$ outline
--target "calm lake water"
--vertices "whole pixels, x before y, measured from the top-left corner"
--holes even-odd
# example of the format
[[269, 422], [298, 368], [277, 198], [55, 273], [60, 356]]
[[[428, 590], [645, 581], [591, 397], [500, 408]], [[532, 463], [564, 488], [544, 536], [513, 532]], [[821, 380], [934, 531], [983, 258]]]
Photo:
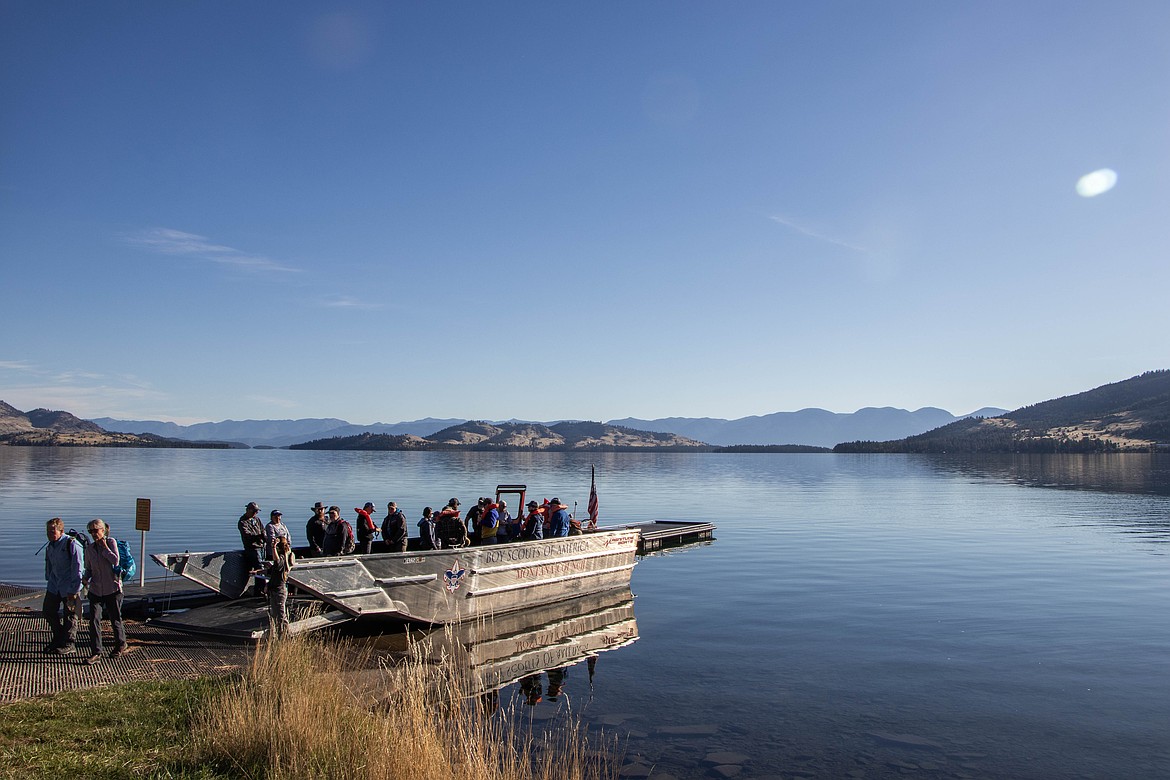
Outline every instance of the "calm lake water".
[[839, 777], [1170, 778], [1170, 456], [1017, 456], [971, 459], [884, 455], [835, 455], [379, 453], [0, 448], [0, 581], [42, 584], [43, 523], [56, 514], [76, 529], [100, 515], [139, 549], [133, 522], [135, 497], [153, 499], [152, 552], [238, 547], [235, 522], [248, 500], [283, 511], [299, 542], [313, 501], [339, 504], [343, 509], [395, 499], [412, 518], [456, 495], [466, 503], [506, 482], [527, 483], [537, 498], [558, 496], [584, 513], [591, 464], [596, 462], [603, 524], [664, 518], [714, 521], [716, 542], [643, 559], [632, 574], [639, 641], [598, 657], [591, 685], [584, 663], [568, 670], [563, 694], [533, 707], [531, 717], [551, 719], [568, 706], [591, 724], [628, 736], [629, 759], [678, 778], [714, 776], [704, 758], [714, 750], [741, 753], [742, 777]]

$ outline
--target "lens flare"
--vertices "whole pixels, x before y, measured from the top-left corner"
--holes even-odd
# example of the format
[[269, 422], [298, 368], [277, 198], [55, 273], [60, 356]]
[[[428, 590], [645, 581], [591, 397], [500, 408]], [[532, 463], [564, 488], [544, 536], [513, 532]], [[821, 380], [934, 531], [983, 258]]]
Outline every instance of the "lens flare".
[[1076, 184], [1076, 192], [1083, 197], [1094, 197], [1109, 191], [1114, 187], [1117, 181], [1117, 173], [1111, 169], [1103, 168], [1092, 172], [1081, 177]]

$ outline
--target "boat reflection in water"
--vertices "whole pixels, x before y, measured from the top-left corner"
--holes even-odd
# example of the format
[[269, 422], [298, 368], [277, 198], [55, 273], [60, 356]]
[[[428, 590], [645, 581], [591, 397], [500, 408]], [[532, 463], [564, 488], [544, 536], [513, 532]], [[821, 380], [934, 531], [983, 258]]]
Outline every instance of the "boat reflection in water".
[[[560, 696], [566, 668], [588, 659], [592, 673], [597, 654], [631, 644], [639, 638], [630, 587], [624, 587], [496, 616], [486, 616], [472, 622], [410, 631], [408, 637], [400, 634], [369, 637], [369, 641], [376, 652], [424, 663], [437, 663], [442, 659], [453, 659], [457, 667], [468, 672], [468, 695], [484, 695], [484, 705], [494, 706], [494, 691], [519, 681], [527, 702], [534, 704], [544, 698], [554, 701]], [[547, 688], [542, 685], [544, 674], [549, 678]]]

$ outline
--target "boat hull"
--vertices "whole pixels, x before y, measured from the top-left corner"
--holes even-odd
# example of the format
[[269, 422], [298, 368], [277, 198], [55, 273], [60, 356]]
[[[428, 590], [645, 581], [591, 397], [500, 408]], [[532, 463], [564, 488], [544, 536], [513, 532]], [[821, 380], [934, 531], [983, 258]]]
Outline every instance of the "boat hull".
[[354, 616], [378, 615], [430, 623], [455, 623], [628, 586], [635, 561], [638, 538], [637, 531], [619, 530], [556, 539], [457, 549], [312, 559], [298, 564], [289, 576], [293, 585]]
[[[624, 528], [553, 539], [443, 550], [384, 553], [300, 559], [289, 575], [290, 585], [358, 618], [371, 615], [428, 623], [456, 623], [629, 586], [639, 541], [639, 530]], [[221, 553], [183, 553], [152, 556], [165, 568], [235, 599], [248, 590], [249, 578], [242, 564], [243, 551]]]

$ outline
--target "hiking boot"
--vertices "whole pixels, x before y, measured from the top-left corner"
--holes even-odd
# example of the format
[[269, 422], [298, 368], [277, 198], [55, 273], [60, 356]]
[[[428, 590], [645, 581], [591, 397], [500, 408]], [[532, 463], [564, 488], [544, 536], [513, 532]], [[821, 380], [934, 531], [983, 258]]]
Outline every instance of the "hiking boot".
[[86, 664], [92, 666], [97, 664], [101, 660], [101, 656], [99, 653], [95, 653], [88, 657], [85, 661]]
[[133, 648], [126, 644], [115, 646], [110, 655], [111, 658], [117, 658], [126, 654], [132, 652]]
[[74, 654], [76, 651], [74, 645], [67, 645], [56, 648], [54, 652], [58, 655], [65, 656]]

